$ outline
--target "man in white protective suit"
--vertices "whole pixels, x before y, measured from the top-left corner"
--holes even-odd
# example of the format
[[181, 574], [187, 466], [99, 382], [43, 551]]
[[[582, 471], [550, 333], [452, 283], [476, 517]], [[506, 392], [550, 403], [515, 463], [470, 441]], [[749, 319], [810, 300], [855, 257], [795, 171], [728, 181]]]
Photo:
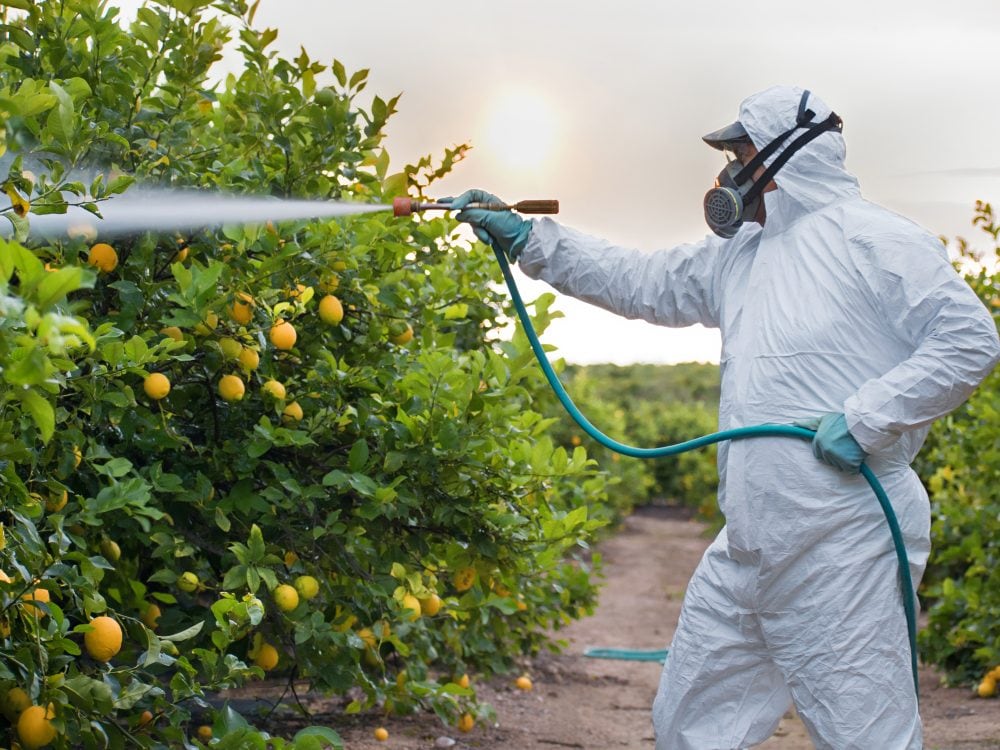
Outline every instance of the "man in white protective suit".
[[[923, 743], [896, 558], [885, 516], [859, 468], [863, 461], [882, 482], [899, 520], [915, 586], [929, 557], [929, 500], [911, 465], [933, 421], [959, 406], [1000, 359], [997, 326], [989, 313], [951, 265], [942, 242], [921, 227], [862, 198], [856, 178], [846, 171], [841, 121], [819, 98], [799, 88], [778, 85], [743, 101], [738, 121], [704, 138], [710, 145], [736, 154], [705, 199], [706, 218], [715, 233], [698, 242], [646, 254], [583, 234], [547, 218], [525, 221], [514, 213], [465, 208], [456, 217], [470, 223], [480, 239], [503, 250], [527, 275], [614, 313], [667, 326], [705, 325], [722, 329], [720, 430], [766, 423], [805, 424], [818, 429], [812, 444], [776, 436], [719, 444], [719, 503], [727, 522], [693, 574], [653, 706], [656, 750], [734, 750], [764, 742], [793, 702], [817, 748], [833, 750], [917, 750]], [[455, 210], [494, 196], [471, 190], [453, 201]]]

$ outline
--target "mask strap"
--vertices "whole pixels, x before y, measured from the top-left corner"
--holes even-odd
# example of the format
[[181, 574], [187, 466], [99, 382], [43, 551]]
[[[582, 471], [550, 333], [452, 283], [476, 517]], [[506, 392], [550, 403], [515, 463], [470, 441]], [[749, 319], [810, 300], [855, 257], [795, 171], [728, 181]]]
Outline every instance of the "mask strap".
[[800, 98], [796, 120], [796, 125], [775, 138], [748, 163], [735, 178], [739, 184], [749, 181], [756, 170], [760, 166], [781, 147], [785, 140], [801, 127], [817, 127], [817, 125], [808, 126], [815, 116], [814, 112], [806, 107], [810, 94], [810, 90], [805, 90]]
[[752, 186], [743, 197], [744, 204], [749, 203], [756, 198], [771, 181], [776, 173], [797, 151], [808, 143], [824, 133], [831, 130], [842, 131], [843, 121], [838, 115], [832, 113], [822, 122], [814, 125], [792, 142], [789, 146], [765, 171], [758, 180], [754, 181]]

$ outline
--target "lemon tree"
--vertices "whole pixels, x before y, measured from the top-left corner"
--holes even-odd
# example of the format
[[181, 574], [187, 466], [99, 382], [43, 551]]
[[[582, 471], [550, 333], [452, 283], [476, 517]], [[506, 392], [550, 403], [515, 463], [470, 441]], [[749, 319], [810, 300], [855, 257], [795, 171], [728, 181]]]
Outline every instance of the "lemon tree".
[[[368, 73], [274, 52], [275, 31], [253, 28], [254, 5], [238, 0], [148, 2], [126, 29], [111, 2], [67, 0], [1, 10], [0, 85], [6, 216], [14, 237], [0, 244], [0, 687], [13, 717], [0, 742], [14, 742], [23, 717], [22, 747], [43, 740], [57, 747], [175, 747], [220, 742], [249, 747], [336, 747], [340, 741], [331, 729], [309, 728], [290, 738], [272, 738], [229, 709], [213, 713], [210, 740], [191, 711], [206, 696], [271, 674], [309, 679], [317, 690], [354, 697], [347, 710], [428, 708], [470, 729], [490, 711], [446, 675], [509, 670], [517, 656], [555, 645], [548, 633], [594, 605], [590, 539], [605, 521], [606, 481], [582, 446], [564, 447], [551, 437], [552, 420], [535, 408], [547, 392], [523, 336], [505, 342], [497, 334], [511, 316], [491, 254], [464, 240], [448, 217], [399, 220], [384, 212], [332, 221], [230, 226], [177, 235], [102, 236], [97, 214], [135, 184], [374, 203], [425, 192], [467, 154], [464, 146], [394, 169], [381, 141], [399, 99], [364, 95]], [[95, 216], [61, 237], [35, 236], [35, 217], [72, 210]], [[244, 64], [220, 80], [212, 70], [227, 43]], [[549, 319], [545, 299], [535, 307], [541, 328]]]
[[[1000, 564], [1000, 484], [996, 481], [1000, 473], [1000, 369], [987, 378], [964, 406], [935, 424], [917, 465], [932, 502], [932, 553], [920, 593], [928, 612], [928, 624], [920, 634], [921, 656], [944, 667], [954, 680], [978, 685], [983, 698], [995, 695], [995, 679], [1000, 673]], [[983, 232], [987, 244], [957, 240], [956, 250], [968, 270], [966, 277], [996, 320], [1000, 321], [1000, 273], [994, 269], [1000, 250], [1000, 222], [991, 204], [979, 202], [972, 222]]]

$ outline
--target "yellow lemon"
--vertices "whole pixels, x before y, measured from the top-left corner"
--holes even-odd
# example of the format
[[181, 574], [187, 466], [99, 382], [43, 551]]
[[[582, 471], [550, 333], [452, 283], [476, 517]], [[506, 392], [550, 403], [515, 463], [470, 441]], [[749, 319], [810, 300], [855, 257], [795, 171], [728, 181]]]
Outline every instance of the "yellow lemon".
[[317, 579], [312, 576], [304, 575], [295, 579], [294, 588], [302, 599], [309, 600], [318, 595], [319, 589], [319, 584]]
[[421, 615], [421, 605], [418, 599], [411, 594], [405, 594], [402, 600], [402, 608], [405, 610], [411, 610], [408, 614], [404, 614], [404, 617], [410, 621], [415, 621], [419, 619]]
[[387, 741], [389, 737], [389, 733], [384, 727], [379, 727], [374, 730], [374, 738], [378, 741]]
[[93, 629], [84, 634], [84, 644], [89, 655], [97, 661], [107, 662], [117, 654], [121, 649], [123, 638], [122, 628], [114, 619], [108, 616], [100, 616], [93, 619], [89, 623]]
[[205, 316], [203, 321], [195, 326], [193, 330], [199, 335], [204, 336], [210, 335], [217, 327], [219, 323], [219, 316], [213, 311], [208, 311]]
[[279, 654], [276, 648], [272, 645], [264, 642], [257, 650], [254, 660], [254, 664], [265, 671], [271, 671], [276, 667], [279, 661]]
[[293, 325], [282, 319], [278, 319], [269, 331], [269, 338], [271, 342], [277, 349], [286, 351], [292, 349], [296, 342], [297, 338], [296, 330]]
[[39, 706], [30, 706], [22, 711], [17, 723], [18, 736], [23, 747], [27, 750], [38, 750], [53, 741], [56, 737], [56, 731], [51, 722], [55, 715], [53, 705], [49, 704], [47, 708]]
[[294, 610], [299, 605], [299, 594], [293, 586], [286, 584], [282, 584], [275, 588], [273, 594], [275, 602], [282, 611], [287, 612]]
[[72, 239], [82, 239], [86, 242], [92, 242], [97, 239], [98, 233], [96, 229], [93, 225], [84, 223], [72, 225], [67, 228], [67, 236]]
[[463, 567], [456, 571], [454, 575], [454, 584], [457, 591], [465, 591], [471, 588], [475, 581], [476, 577], [476, 572], [474, 567]]
[[[21, 599], [27, 602], [39, 602], [50, 603], [50, 592], [44, 588], [35, 588], [32, 592], [28, 592], [22, 595]], [[24, 609], [28, 614], [33, 614], [36, 618], [43, 615], [43, 610], [28, 603], [24, 605]]]
[[144, 611], [141, 617], [142, 622], [151, 630], [155, 630], [158, 625], [158, 620], [162, 614], [161, 608], [156, 603], [151, 603]]
[[[283, 384], [274, 380], [268, 380], [262, 387], [263, 390], [274, 398], [280, 400], [284, 400], [286, 396], [286, 390]], [[301, 419], [301, 416], [297, 418]]]
[[260, 360], [259, 354], [256, 350], [248, 348], [243, 348], [239, 355], [238, 360], [239, 364], [245, 369], [249, 371], [257, 370]]
[[213, 730], [211, 726], [207, 725], [200, 725], [197, 730], [197, 735], [200, 740], [204, 742], [207, 742], [212, 739], [213, 735]]
[[160, 400], [164, 398], [169, 394], [171, 387], [169, 379], [161, 373], [152, 373], [144, 379], [143, 386], [144, 391], [149, 398], [153, 400]]
[[395, 325], [390, 328], [390, 338], [392, 342], [398, 345], [404, 345], [408, 343], [412, 340], [414, 333], [412, 328], [409, 324], [405, 324], [405, 328], [403, 325]]
[[515, 682], [515, 686], [520, 690], [524, 691], [528, 691], [532, 690], [533, 686], [532, 682], [529, 677], [523, 675], [517, 678]]
[[320, 301], [318, 308], [318, 313], [321, 320], [330, 325], [337, 325], [343, 320], [344, 314], [343, 305], [337, 297], [332, 295], [326, 295]]
[[242, 344], [234, 339], [229, 337], [226, 337], [219, 340], [218, 345], [225, 359], [235, 360], [239, 357], [243, 350]]
[[473, 718], [470, 713], [466, 713], [459, 719], [458, 726], [459, 730], [466, 733], [471, 732], [475, 723]]
[[74, 459], [73, 469], [79, 468], [83, 458], [82, 450], [76, 444], [72, 448], [72, 452]]
[[26, 709], [31, 706], [31, 700], [26, 691], [19, 687], [14, 687], [7, 691], [3, 698], [2, 707], [3, 712], [11, 723], [15, 723], [20, 714]]
[[96, 267], [101, 272], [108, 273], [114, 270], [118, 264], [118, 257], [116, 252], [113, 247], [106, 243], [97, 243], [91, 247], [88, 257], [88, 263], [92, 266]]
[[337, 260], [332, 263], [331, 268], [335, 271], [342, 272], [347, 270], [347, 263], [342, 260]]
[[103, 556], [110, 562], [117, 562], [121, 556], [121, 549], [116, 541], [109, 539], [104, 539], [100, 544], [100, 550]]
[[305, 284], [297, 283], [294, 289], [287, 289], [286, 292], [288, 297], [292, 299], [297, 299], [303, 296], [309, 288]]
[[242, 292], [237, 294], [235, 299], [229, 309], [229, 314], [233, 321], [242, 325], [246, 325], [250, 323], [253, 317], [252, 308], [254, 302], [252, 297], [248, 294]]
[[238, 376], [229, 374], [222, 377], [219, 382], [218, 387], [218, 393], [223, 400], [231, 402], [241, 400], [245, 393], [245, 386], [242, 380]]
[[[283, 558], [284, 564], [288, 567], [292, 567], [295, 563], [299, 561], [299, 557], [296, 552], [290, 550], [285, 552]], [[280, 392], [284, 393], [284, 386]], [[267, 384], [264, 385], [265, 389], [267, 388]], [[268, 381], [272, 383], [277, 381]], [[279, 382], [277, 385], [281, 385]]]
[[977, 692], [978, 696], [982, 698], [986, 698], [994, 696], [997, 691], [997, 684], [996, 680], [988, 676], [981, 681], [982, 682], [978, 685]]
[[339, 286], [339, 277], [335, 274], [331, 274], [323, 277], [317, 286], [322, 293], [329, 294], [335, 291]]
[[178, 588], [182, 591], [189, 593], [194, 592], [198, 587], [200, 582], [198, 576], [193, 572], [188, 571], [183, 573], [178, 580]]
[[167, 326], [160, 330], [161, 334], [170, 338], [176, 341], [183, 341], [183, 334], [180, 328], [176, 326]]
[[440, 610], [443, 602], [437, 594], [431, 594], [430, 596], [424, 599], [420, 599], [421, 609], [422, 614], [429, 616], [435, 616]]
[[53, 513], [60, 511], [65, 507], [68, 501], [68, 493], [65, 489], [51, 496], [46, 500], [45, 505], [47, 511]]
[[456, 682], [460, 687], [468, 689], [471, 683], [470, 679], [468, 675], [464, 673]]
[[285, 406], [283, 413], [283, 421], [289, 422], [302, 420], [304, 415], [302, 408], [297, 401], [293, 401]]
[[358, 631], [358, 635], [368, 648], [375, 648], [377, 644], [377, 640], [373, 632], [370, 628], [363, 628]]

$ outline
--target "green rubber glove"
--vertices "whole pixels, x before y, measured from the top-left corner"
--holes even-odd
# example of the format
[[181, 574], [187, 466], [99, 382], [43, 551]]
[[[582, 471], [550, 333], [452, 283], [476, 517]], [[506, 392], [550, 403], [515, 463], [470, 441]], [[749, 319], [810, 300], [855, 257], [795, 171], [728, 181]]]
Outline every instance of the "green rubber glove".
[[513, 211], [492, 211], [480, 209], [464, 209], [471, 202], [503, 202], [493, 194], [480, 190], [470, 190], [455, 198], [444, 198], [439, 202], [452, 204], [452, 210], [459, 211], [455, 219], [470, 224], [477, 238], [492, 247], [501, 249], [511, 262], [516, 262], [527, 241], [532, 228], [531, 222], [525, 220]]
[[794, 423], [798, 426], [817, 431], [812, 442], [813, 453], [818, 458], [828, 464], [844, 472], [855, 474], [859, 473], [861, 465], [868, 456], [849, 432], [844, 414], [831, 413], [816, 418]]

